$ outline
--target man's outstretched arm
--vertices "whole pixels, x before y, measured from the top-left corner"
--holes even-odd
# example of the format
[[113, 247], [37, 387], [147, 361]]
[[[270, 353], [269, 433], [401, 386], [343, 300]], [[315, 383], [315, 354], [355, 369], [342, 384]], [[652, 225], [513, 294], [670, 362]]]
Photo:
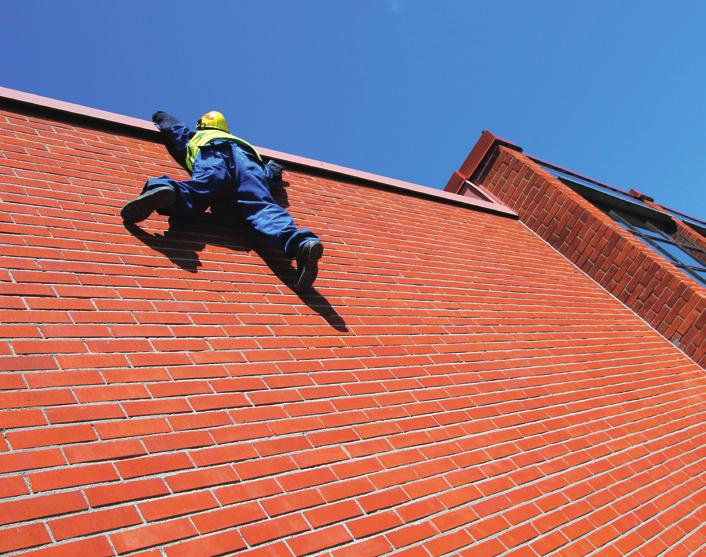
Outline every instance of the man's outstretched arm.
[[152, 115], [152, 119], [162, 133], [166, 136], [170, 152], [175, 159], [183, 166], [186, 158], [187, 146], [190, 140], [194, 136], [194, 132], [186, 127], [175, 117], [163, 111], [157, 111]]

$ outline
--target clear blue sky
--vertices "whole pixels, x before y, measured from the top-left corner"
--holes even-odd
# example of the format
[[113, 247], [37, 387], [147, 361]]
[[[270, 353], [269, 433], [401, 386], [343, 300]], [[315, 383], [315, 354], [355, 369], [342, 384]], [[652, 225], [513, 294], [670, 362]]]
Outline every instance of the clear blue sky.
[[4, 3], [2, 13], [0, 85], [146, 119], [157, 108], [170, 111], [190, 123], [210, 108], [224, 111], [236, 133], [261, 146], [441, 188], [458, 167], [484, 128], [521, 145], [529, 153], [628, 190], [632, 187], [702, 219], [706, 218], [706, 2], [701, 0], [641, 1], [594, 0], [587, 2], [552, 0], [485, 2], [468, 0], [134, 1], [20, 1]]

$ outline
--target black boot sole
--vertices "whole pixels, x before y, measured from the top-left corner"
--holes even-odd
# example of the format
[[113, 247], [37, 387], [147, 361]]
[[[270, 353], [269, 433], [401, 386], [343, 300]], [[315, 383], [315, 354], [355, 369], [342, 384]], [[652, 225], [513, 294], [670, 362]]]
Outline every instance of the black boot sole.
[[144, 193], [124, 206], [121, 212], [121, 217], [125, 223], [132, 224], [145, 220], [155, 209], [167, 207], [174, 203], [176, 199], [176, 193], [172, 187], [166, 186], [150, 190]]
[[[296, 284], [296, 290], [303, 290], [312, 286], [318, 275], [318, 260], [323, 256], [323, 245], [320, 243], [316, 243], [311, 247], [302, 259], [301, 265], [303, 265]], [[299, 260], [297, 265], [300, 265]]]

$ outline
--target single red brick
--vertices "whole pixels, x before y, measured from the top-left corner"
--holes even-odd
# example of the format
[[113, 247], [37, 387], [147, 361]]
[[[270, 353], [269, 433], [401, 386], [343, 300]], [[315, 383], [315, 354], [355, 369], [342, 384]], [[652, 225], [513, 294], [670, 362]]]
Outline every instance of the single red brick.
[[55, 294], [50, 285], [34, 284], [29, 284], [21, 282], [15, 283], [4, 282], [0, 284], [0, 294], [10, 296], [46, 296], [55, 298]]
[[262, 506], [268, 514], [271, 517], [310, 507], [313, 507], [324, 503], [324, 500], [317, 490], [311, 489], [310, 490], [300, 491], [293, 493], [289, 493], [262, 501]]
[[132, 551], [164, 544], [197, 535], [196, 531], [188, 519], [182, 518], [139, 527], [110, 535], [110, 540], [118, 553], [126, 553]]
[[102, 439], [112, 439], [167, 432], [171, 429], [164, 418], [148, 418], [146, 419], [129, 419], [116, 421], [97, 423], [94, 427]]
[[324, 448], [298, 453], [293, 457], [295, 461], [300, 468], [305, 468], [338, 461], [343, 460], [347, 460], [348, 456], [342, 448], [338, 447], [331, 447], [329, 448]]
[[568, 540], [561, 532], [555, 531], [546, 536], [533, 541], [532, 544], [532, 548], [540, 555], [545, 555], [560, 547], [568, 542]]
[[295, 419], [287, 419], [271, 423], [270, 426], [273, 432], [278, 435], [284, 435], [321, 429], [324, 427], [320, 418], [299, 418]]
[[165, 382], [148, 385], [148, 388], [153, 397], [157, 398], [198, 394], [213, 393], [207, 381], [176, 381], [174, 382]]
[[0, 337], [5, 338], [21, 339], [28, 338], [40, 338], [41, 335], [36, 325], [0, 325]]
[[234, 378], [211, 380], [210, 384], [216, 392], [225, 392], [250, 391], [267, 388], [264, 382], [261, 378], [251, 377], [237, 377], [239, 378]]
[[8, 476], [6, 477], [0, 478], [0, 498], [14, 497], [20, 495], [28, 494], [28, 489], [22, 476]]
[[92, 385], [105, 383], [103, 378], [98, 370], [82, 370], [78, 371], [43, 372], [28, 374], [25, 375], [28, 385], [33, 388], [39, 388], [65, 386]]
[[233, 423], [227, 412], [223, 411], [215, 411], [211, 412], [205, 412], [197, 414], [191, 414], [175, 416], [169, 416], [168, 420], [170, 424], [175, 431], [179, 431], [204, 428], [215, 427], [232, 424]]
[[224, 505], [256, 499], [265, 497], [282, 492], [282, 488], [278, 485], [276, 481], [270, 478], [251, 481], [221, 488], [215, 490], [215, 494], [220, 503]]
[[400, 519], [393, 511], [386, 511], [377, 513], [362, 518], [353, 520], [347, 523], [349, 529], [356, 538], [366, 537], [398, 526], [403, 523]]
[[223, 394], [189, 397], [188, 399], [193, 408], [197, 411], [212, 410], [226, 408], [230, 408], [246, 406], [250, 406], [250, 403], [244, 395], [237, 393], [231, 394]]
[[19, 371], [54, 370], [58, 368], [56, 361], [52, 356], [0, 356], [0, 372]]
[[248, 523], [267, 518], [267, 517], [258, 503], [253, 502], [222, 508], [190, 517], [200, 533], [207, 533]]
[[25, 451], [17, 453], [0, 454], [0, 473], [4, 473], [45, 468], [66, 464], [64, 457], [60, 449], [56, 448], [50, 449], [43, 449], [31, 451]]
[[267, 407], [263, 408], [246, 408], [238, 409], [228, 412], [235, 423], [247, 423], [263, 421], [272, 421], [282, 419], [288, 417], [282, 408], [276, 407]]
[[409, 498], [401, 488], [395, 488], [389, 490], [381, 491], [365, 496], [358, 498], [358, 501], [362, 508], [368, 513], [394, 506], [409, 500]]
[[27, 525], [12, 527], [0, 530], [0, 553], [5, 554], [12, 551], [23, 549], [52, 542], [44, 524], [36, 523]]
[[146, 353], [137, 353], [129, 354], [127, 358], [132, 366], [136, 367], [155, 366], [169, 366], [188, 365], [192, 363], [188, 355], [180, 353], [168, 352], [160, 352], [158, 353], [152, 352]]
[[292, 554], [290, 549], [282, 542], [277, 542], [273, 544], [270, 544], [246, 551], [238, 553], [238, 557], [291, 557]]
[[131, 440], [110, 441], [84, 444], [64, 448], [64, 453], [71, 464], [77, 463], [104, 460], [108, 460], [133, 456], [144, 454], [146, 452], [138, 440]]
[[218, 444], [247, 440], [256, 439], [272, 436], [272, 432], [267, 424], [243, 424], [215, 429], [210, 431], [210, 433]]
[[62, 325], [46, 325], [44, 324], [40, 327], [46, 338], [83, 338], [102, 337], [111, 336], [107, 327], [88, 325], [60, 324]]
[[32, 496], [3, 503], [0, 503], [0, 524], [4, 524], [69, 513], [81, 510], [85, 510], [87, 506], [80, 492], [69, 492], [59, 494], [39, 496]]
[[194, 492], [194, 493], [165, 497], [151, 501], [146, 502], [139, 505], [140, 511], [147, 521], [153, 522], [154, 521], [213, 508], [218, 506], [218, 504], [209, 492]]
[[169, 453], [171, 454], [153, 455], [125, 460], [117, 462], [116, 466], [121, 476], [126, 479], [189, 468], [193, 468], [194, 466], [186, 454], [180, 453]]
[[349, 428], [344, 429], [311, 433], [307, 435], [307, 439], [311, 442], [313, 446], [317, 447], [329, 445], [338, 445], [349, 442], [359, 440], [359, 438], [353, 429]]
[[86, 348], [83, 342], [79, 340], [60, 340], [38, 339], [36, 340], [15, 340], [12, 342], [14, 350], [16, 354], [54, 354], [87, 352]]
[[168, 557], [185, 557], [229, 554], [245, 548], [245, 544], [241, 536], [234, 530], [229, 530], [208, 536], [200, 536], [196, 539], [178, 543], [165, 549]]
[[309, 528], [305, 520], [300, 514], [296, 514], [265, 521], [260, 523], [241, 528], [241, 533], [248, 544], [254, 545], [279, 538], [308, 530]]
[[215, 464], [235, 462], [256, 458], [258, 455], [249, 443], [239, 443], [230, 445], [194, 450], [189, 453], [194, 462], [198, 466], [209, 466]]
[[134, 506], [128, 506], [89, 512], [49, 521], [49, 526], [56, 540], [60, 540], [126, 527], [143, 522]]
[[279, 438], [253, 443], [253, 446], [260, 456], [271, 456], [277, 454], [296, 452], [312, 448], [309, 442], [304, 436], [298, 435], [298, 436]]
[[347, 498], [358, 495], [375, 491], [374, 487], [368, 478], [357, 478], [323, 486], [320, 489], [320, 491], [326, 501], [329, 502]]
[[103, 402], [116, 400], [119, 401], [144, 398], [151, 398], [144, 386], [140, 385], [110, 385], [112, 386], [79, 388], [75, 390], [76, 395], [80, 402]]
[[76, 402], [73, 393], [68, 389], [53, 389], [49, 390], [38, 390], [0, 393], [0, 409], [4, 409], [23, 408], [39, 406], [49, 406], [71, 404]]
[[444, 510], [443, 504], [435, 498], [428, 498], [401, 506], [396, 509], [397, 514], [403, 519], [403, 521], [408, 523]]
[[304, 555], [340, 545], [353, 539], [344, 527], [340, 525], [336, 525], [328, 528], [319, 529], [314, 532], [296, 536], [287, 540], [287, 544], [292, 550], [296, 556]]
[[160, 399], [158, 400], [151, 400], [124, 402], [121, 404], [127, 414], [131, 417], [160, 414], [174, 414], [188, 412], [193, 412], [193, 410], [186, 400], [180, 399]]
[[115, 554], [106, 537], [100, 536], [62, 544], [53, 544], [48, 547], [31, 551], [27, 553], [22, 553], [23, 557], [27, 555], [31, 557], [65, 557], [69, 555], [97, 557], [108, 557]]
[[[273, 457], [256, 459], [252, 461], [235, 464], [234, 468], [241, 480], [251, 479], [271, 475], [296, 469], [297, 467], [293, 460], [288, 456], [277, 456]], [[253, 458], [258, 455], [254, 455], [249, 458]]]
[[34, 492], [38, 492], [103, 482], [114, 481], [120, 479], [112, 464], [105, 463], [85, 466], [75, 466], [68, 468], [35, 473], [28, 476], [31, 485]]
[[83, 441], [92, 441], [96, 439], [96, 435], [91, 426], [87, 425], [78, 425], [76, 426], [56, 427], [19, 431], [11, 431], [6, 434], [8, 440], [14, 449], [21, 449], [32, 448], [51, 445], [75, 443]]
[[384, 469], [378, 458], [370, 458], [360, 459], [336, 464], [331, 467], [336, 476], [340, 479], [345, 479], [353, 477], [372, 474]]
[[98, 404], [100, 405], [80, 406], [74, 406], [58, 408], [48, 408], [45, 410], [51, 424], [99, 420], [124, 417], [124, 413], [118, 404]]
[[278, 481], [286, 491], [292, 491], [304, 488], [336, 481], [337, 478], [329, 468], [318, 468], [316, 469], [297, 472], [279, 477]]
[[278, 389], [271, 391], [265, 391], [253, 392], [249, 394], [249, 397], [256, 406], [262, 406], [272, 404], [278, 404], [303, 400], [302, 397], [296, 389]]
[[393, 448], [387, 439], [375, 439], [373, 440], [365, 441], [358, 443], [348, 445], [347, 449], [350, 455], [354, 458], [382, 453], [389, 451]]
[[7, 410], [0, 413], [0, 429], [9, 429], [45, 425], [47, 423], [41, 410]]
[[199, 488], [230, 483], [235, 483], [238, 479], [231, 466], [227, 465], [200, 470], [189, 471], [172, 475], [166, 478], [167, 483], [173, 492], [187, 491]]
[[403, 547], [437, 535], [440, 532], [428, 522], [423, 522], [417, 524], [409, 525], [391, 532], [386, 535], [387, 539], [397, 548]]
[[105, 486], [99, 486], [86, 489], [85, 494], [91, 506], [96, 507], [128, 501], [134, 501], [147, 498], [169, 494], [169, 491], [162, 479], [153, 478], [155, 479], [149, 479], [130, 481], [124, 481], [117, 484]]
[[395, 553], [396, 557], [428, 557], [429, 554], [427, 550], [420, 546], [414, 546], [416, 547], [411, 547]]
[[393, 546], [386, 540], [384, 536], [376, 536], [376, 537], [356, 543], [334, 551], [331, 553], [332, 557], [357, 557], [361, 556], [370, 557], [375, 557], [389, 553], [394, 550]]
[[304, 513], [310, 524], [315, 528], [336, 522], [340, 522], [347, 519], [356, 517], [364, 514], [358, 505], [353, 501], [342, 501], [342, 502], [321, 506], [310, 510]]
[[469, 544], [472, 543], [473, 539], [468, 533], [463, 530], [462, 530], [446, 534], [431, 540], [425, 543], [424, 547], [429, 550], [432, 555], [438, 555], [445, 554]]
[[57, 360], [62, 370], [71, 369], [100, 368], [123, 367], [129, 365], [124, 355], [118, 354], [73, 354], [71, 355], [57, 356]]
[[473, 557], [481, 555], [484, 556], [493, 557], [507, 551], [504, 545], [496, 538], [491, 539], [480, 543], [475, 544], [459, 553], [464, 557]]

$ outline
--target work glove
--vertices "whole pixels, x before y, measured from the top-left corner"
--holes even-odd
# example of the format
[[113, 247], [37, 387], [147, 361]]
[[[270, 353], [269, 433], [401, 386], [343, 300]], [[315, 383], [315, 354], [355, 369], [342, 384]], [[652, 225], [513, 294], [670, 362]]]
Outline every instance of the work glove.
[[270, 183], [278, 183], [282, 182], [282, 173], [284, 169], [282, 165], [271, 159], [266, 165], [269, 175], [269, 179]]
[[174, 126], [180, 124], [179, 120], [173, 116], [163, 111], [156, 111], [152, 116], [152, 120], [157, 126], [160, 130]]

